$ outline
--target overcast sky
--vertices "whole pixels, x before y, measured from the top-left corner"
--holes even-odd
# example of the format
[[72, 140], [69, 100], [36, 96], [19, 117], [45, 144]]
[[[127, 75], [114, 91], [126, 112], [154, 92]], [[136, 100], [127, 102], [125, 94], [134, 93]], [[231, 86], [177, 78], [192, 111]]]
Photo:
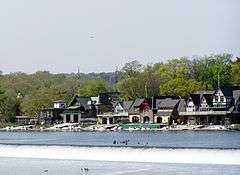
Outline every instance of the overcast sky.
[[230, 53], [236, 56], [240, 56], [240, 0], [234, 0], [134, 0], [19, 0], [0, 0], [0, 69], [5, 73], [20, 71], [30, 73], [40, 70], [48, 70], [55, 73], [60, 72], [76, 72], [78, 66], [81, 72], [91, 72], [114, 71], [116, 66], [120, 67], [127, 61], [136, 59], [144, 63], [152, 63], [166, 60], [175, 57], [201, 55], [206, 55], [220, 53]]

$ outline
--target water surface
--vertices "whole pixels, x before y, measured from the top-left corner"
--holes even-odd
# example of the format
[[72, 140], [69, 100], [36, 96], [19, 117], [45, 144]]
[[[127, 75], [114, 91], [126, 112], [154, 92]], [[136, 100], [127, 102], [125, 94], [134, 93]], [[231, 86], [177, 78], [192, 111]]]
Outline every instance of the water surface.
[[[240, 169], [240, 132], [224, 131], [172, 131], [170, 132], [0, 132], [0, 174], [9, 175], [40, 175], [44, 174], [59, 175], [82, 175], [86, 174], [93, 175], [119, 175], [123, 174], [136, 175], [157, 175], [161, 174], [170, 175], [230, 175], [239, 175]], [[85, 167], [89, 168], [88, 173], [80, 170]], [[121, 142], [129, 140], [128, 144]], [[115, 140], [118, 144], [113, 144]]]
[[[240, 149], [240, 132], [224, 131], [169, 131], [167, 132], [0, 132], [0, 144], [24, 144], [31, 145], [29, 144], [52, 145], [64, 145], [87, 146], [135, 146], [154, 147], [177, 148], [201, 148], [236, 149]], [[122, 144], [119, 142], [129, 140], [128, 145]], [[112, 144], [115, 139], [120, 144]]]

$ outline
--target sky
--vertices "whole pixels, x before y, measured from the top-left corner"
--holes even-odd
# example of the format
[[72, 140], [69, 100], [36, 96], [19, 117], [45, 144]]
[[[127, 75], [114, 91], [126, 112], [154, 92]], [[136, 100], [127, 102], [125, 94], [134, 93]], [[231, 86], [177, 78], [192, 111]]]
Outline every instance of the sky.
[[85, 73], [92, 72], [109, 72], [121, 68], [127, 61], [138, 60], [144, 64], [166, 61], [169, 59], [185, 56], [191, 57], [222, 53], [230, 53], [236, 56], [240, 56], [240, 0], [118, 0], [4, 0], [0, 0], [0, 69], [5, 73], [15, 72], [20, 71], [28, 73], [32, 73], [39, 70], [47, 70], [54, 73], [66, 72], [64, 73], [77, 72], [78, 66], [80, 71]]

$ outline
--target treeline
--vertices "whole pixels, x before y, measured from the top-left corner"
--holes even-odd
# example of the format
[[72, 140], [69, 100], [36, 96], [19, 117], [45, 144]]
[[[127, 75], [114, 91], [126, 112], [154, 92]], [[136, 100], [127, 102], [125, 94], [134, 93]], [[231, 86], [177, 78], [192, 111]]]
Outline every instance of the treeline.
[[213, 90], [218, 86], [218, 82], [221, 85], [235, 85], [240, 84], [240, 59], [238, 58], [234, 59], [231, 54], [219, 54], [217, 55], [206, 56], [191, 58], [183, 57], [175, 59], [170, 59], [164, 63], [157, 63], [152, 65], [148, 65], [144, 66], [137, 61], [130, 62], [125, 65], [122, 70], [124, 77], [118, 84], [118, 89], [122, 94], [124, 99], [132, 99], [143, 96], [171, 95], [185, 97], [191, 93], [198, 90]]
[[58, 100], [64, 100], [68, 103], [76, 94], [80, 94], [83, 96], [89, 96], [96, 95], [100, 92], [107, 91], [113, 91], [112, 86], [113, 88], [120, 76], [119, 74], [111, 73], [95, 73], [85, 74], [81, 73], [63, 74], [52, 74], [47, 71], [39, 71], [33, 74], [28, 74], [21, 72], [12, 73], [8, 74], [0, 74], [0, 122], [12, 122], [16, 115], [20, 115], [35, 116], [39, 115], [39, 111], [43, 108], [52, 107], [53, 101]]
[[220, 55], [215, 55], [190, 58], [185, 57], [174, 59], [170, 59], [166, 62], [162, 62], [150, 65], [143, 65], [137, 61], [133, 61], [125, 64], [121, 70], [110, 73], [97, 73], [85, 74], [81, 73], [63, 74], [52, 74], [46, 71], [39, 71], [33, 74], [28, 74], [20, 72], [7, 74], [0, 74], [0, 120], [3, 122], [13, 122], [15, 115], [39, 116], [39, 111], [43, 108], [51, 107], [54, 100], [64, 100], [68, 103], [76, 93], [82, 96], [97, 96], [100, 92], [111, 91], [120, 91], [122, 100], [129, 100], [141, 97], [146, 97], [164, 95], [173, 95], [185, 97], [190, 93], [199, 90], [209, 90], [214, 89], [219, 85], [235, 85], [240, 84], [240, 59], [235, 59], [229, 54], [222, 54]]

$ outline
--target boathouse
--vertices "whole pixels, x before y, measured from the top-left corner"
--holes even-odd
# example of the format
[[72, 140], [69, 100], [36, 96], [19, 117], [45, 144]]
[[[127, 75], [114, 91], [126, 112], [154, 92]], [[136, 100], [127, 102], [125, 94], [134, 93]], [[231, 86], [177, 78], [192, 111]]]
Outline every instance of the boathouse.
[[70, 105], [66, 108], [65, 109], [62, 114], [64, 124], [65, 123], [73, 123], [88, 124], [92, 124], [96, 123], [96, 110], [94, 102], [92, 101], [90, 97], [83, 97], [76, 95], [70, 103]]

